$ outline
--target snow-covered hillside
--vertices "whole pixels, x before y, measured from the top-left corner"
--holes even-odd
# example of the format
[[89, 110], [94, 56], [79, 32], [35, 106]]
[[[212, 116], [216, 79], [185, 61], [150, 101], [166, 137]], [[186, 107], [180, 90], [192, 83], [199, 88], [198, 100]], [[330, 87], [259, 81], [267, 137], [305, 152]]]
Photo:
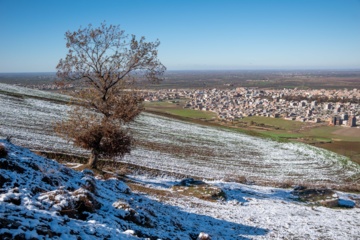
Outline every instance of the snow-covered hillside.
[[[280, 182], [288, 180], [296, 182], [307, 182], [343, 185], [359, 180], [360, 176], [360, 165], [351, 162], [347, 158], [325, 150], [299, 143], [282, 143], [254, 137], [223, 129], [197, 125], [176, 120], [144, 113], [133, 123], [134, 134], [139, 144], [133, 151], [131, 155], [125, 157], [122, 161], [161, 170], [213, 179], [234, 178], [241, 176], [256, 182]], [[67, 116], [66, 112], [69, 106], [58, 101], [59, 99], [66, 100], [66, 96], [38, 91], [4, 84], [0, 84], [0, 137], [12, 136], [14, 143], [36, 150], [82, 154], [83, 150], [74, 147], [66, 141], [56, 136], [52, 129], [52, 123], [62, 120]]]
[[[0, 139], [0, 143], [7, 149], [9, 155], [0, 158], [0, 239], [152, 239], [195, 239], [203, 232], [210, 235], [211, 239], [357, 239], [360, 234], [360, 211], [358, 207], [351, 209], [333, 209], [308, 205], [297, 201], [289, 190], [215, 181], [207, 183], [222, 189], [226, 195], [226, 199], [215, 201], [204, 200], [194, 197], [176, 194], [172, 186], [179, 183], [179, 179], [159, 178], [149, 178], [145, 176], [130, 176], [133, 182], [163, 194], [150, 195], [132, 192], [124, 182], [112, 177], [106, 179], [94, 176], [91, 171], [77, 172], [54, 161], [36, 155], [28, 150]], [[343, 200], [353, 202], [360, 201], [360, 195], [352, 194], [338, 193]]]

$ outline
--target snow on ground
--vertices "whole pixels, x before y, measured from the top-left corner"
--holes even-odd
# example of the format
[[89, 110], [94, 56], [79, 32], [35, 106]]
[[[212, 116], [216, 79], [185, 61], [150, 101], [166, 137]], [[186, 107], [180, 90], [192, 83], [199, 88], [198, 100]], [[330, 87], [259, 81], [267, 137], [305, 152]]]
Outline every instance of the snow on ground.
[[[360, 168], [358, 164], [353, 163], [344, 157], [328, 151], [300, 143], [282, 143], [250, 136], [219, 128], [202, 126], [144, 113], [136, 121], [133, 125], [135, 138], [141, 141], [151, 143], [156, 148], [140, 145], [121, 161], [132, 163], [156, 169], [208, 178], [219, 179], [240, 176], [244, 176], [251, 180], [273, 181], [280, 182], [286, 180], [346, 184], [347, 180], [354, 181], [360, 178]], [[66, 118], [67, 105], [41, 99], [35, 99], [28, 96], [40, 96], [47, 99], [58, 99], [60, 96], [35, 90], [0, 84], [0, 137], [12, 136], [14, 143], [36, 150], [82, 154], [83, 150], [74, 147], [65, 140], [56, 136], [52, 129], [52, 123], [59, 121]], [[26, 97], [13, 96], [2, 92], [26, 94]]]
[[[209, 234], [213, 240], [220, 239], [357, 239], [360, 234], [360, 208], [346, 209], [333, 209], [307, 205], [296, 200], [289, 190], [215, 181], [206, 182], [221, 187], [228, 198], [223, 201], [207, 201], [192, 197], [172, 197], [162, 198], [160, 202], [156, 197], [129, 191], [125, 183], [114, 178], [105, 179], [93, 176], [90, 171], [77, 172], [54, 161], [36, 155], [28, 150], [0, 139], [0, 144], [4, 145], [9, 152], [7, 157], [0, 159], [0, 176], [1, 180], [0, 201], [0, 239], [26, 238], [41, 239], [51, 238], [61, 239], [138, 239], [128, 234], [134, 232], [140, 239], [195, 239], [202, 232]], [[147, 187], [172, 193], [172, 187], [180, 180], [173, 178], [153, 178], [133, 175], [128, 178]], [[344, 199], [360, 199], [360, 194], [338, 193]]]
[[[313, 206], [297, 201], [296, 197], [291, 194], [291, 190], [285, 189], [247, 185], [232, 182], [212, 181], [205, 182], [222, 188], [226, 195], [228, 200], [217, 202], [205, 201], [197, 198], [185, 197], [181, 198], [177, 197], [166, 199], [165, 203], [177, 206], [186, 211], [197, 214], [210, 216], [219, 219], [244, 225], [251, 227], [239, 235], [235, 239], [241, 238], [252, 239], [359, 239], [360, 233], [360, 210], [358, 205], [356, 209], [334, 209], [323, 207]], [[142, 176], [131, 176], [144, 186], [171, 191], [171, 187], [177, 181], [173, 178], [157, 178]], [[360, 200], [360, 194], [338, 193], [343, 201], [347, 201]], [[255, 236], [251, 234], [259, 228], [265, 230], [267, 234], [261, 234]]]
[[[280, 181], [287, 179], [305, 179], [309, 181], [320, 181], [340, 182], [349, 177], [358, 176], [360, 172], [359, 165], [353, 163], [346, 158], [328, 151], [300, 143], [280, 143], [272, 140], [262, 139], [218, 128], [195, 125], [159, 116], [155, 117], [149, 114], [143, 114], [134, 127], [136, 131], [136, 139], [148, 139], [155, 143], [166, 143], [173, 147], [183, 146], [183, 150], [192, 149], [198, 149], [194, 154], [186, 155], [181, 152], [174, 154], [146, 149], [137, 149], [124, 159], [132, 163], [159, 169], [213, 178], [222, 178], [236, 175], [257, 179], [269, 179]], [[210, 151], [210, 155], [202, 154], [204, 150]]]
[[[190, 209], [191, 213], [202, 214], [229, 221], [254, 227], [267, 229], [268, 233], [254, 238], [259, 239], [356, 239], [360, 236], [359, 209], [355, 210], [336, 210], [323, 207], [313, 207], [305, 206], [289, 201], [289, 191], [277, 190], [270, 189], [275, 193], [263, 195], [262, 191], [255, 189], [251, 189], [244, 193], [241, 186], [237, 186], [235, 189], [226, 191], [226, 193], [232, 196], [235, 200], [221, 203], [206, 202], [194, 199], [190, 203], [187, 199], [175, 198], [171, 200], [171, 204], [181, 207], [183, 209]], [[240, 236], [253, 238], [250, 234], [245, 233]]]
[[[40, 99], [35, 99], [28, 96], [36, 96], [40, 91], [38, 90], [22, 88], [4, 84], [0, 84], [0, 136], [4, 137], [11, 136], [17, 144], [35, 149], [46, 151], [72, 152], [77, 153], [84, 152], [79, 149], [75, 148], [65, 140], [58, 137], [56, 135], [53, 131], [53, 124], [67, 116], [66, 112], [68, 108], [67, 104], [62, 104], [51, 102], [53, 95], [50, 93], [45, 93], [38, 95], [41, 96], [46, 97], [50, 100]], [[26, 93], [27, 98], [16, 95], [12, 95], [2, 94], [1, 91], [9, 91], [14, 90], [9, 93]], [[54, 95], [56, 99], [59, 95]]]
[[[208, 179], [218, 179], [209, 183], [221, 187], [228, 197], [225, 201], [212, 202], [186, 196], [161, 198], [144, 194], [129, 193], [125, 184], [114, 179], [106, 180], [92, 177], [90, 173], [78, 173], [53, 161], [39, 157], [24, 149], [2, 141], [11, 152], [7, 158], [17, 165], [12, 165], [1, 160], [0, 171], [1, 178], [0, 203], [0, 236], [34, 238], [42, 238], [47, 234], [50, 238], [73, 239], [79, 236], [84, 239], [91, 238], [129, 239], [131, 235], [124, 235], [134, 230], [141, 238], [149, 237], [167, 239], [187, 239], [196, 238], [201, 231], [207, 233], [216, 239], [357, 239], [360, 234], [360, 211], [357, 205], [354, 209], [333, 209], [322, 207], [309, 206], [294, 199], [289, 190], [232, 183], [226, 183], [219, 180], [226, 177], [243, 176], [250, 178], [281, 181], [285, 179], [320, 182], [324, 181], [346, 184], [345, 179], [358, 176], [360, 168], [343, 157], [330, 152], [302, 144], [276, 142], [257, 138], [222, 129], [206, 127], [148, 114], [143, 114], [133, 125], [135, 137], [141, 141], [149, 141], [158, 145], [160, 150], [139, 146], [124, 161], [157, 169], [192, 175]], [[0, 136], [13, 136], [14, 143], [34, 149], [70, 153], [84, 153], [81, 149], [75, 148], [64, 140], [59, 138], [53, 133], [51, 124], [66, 117], [67, 105], [45, 99], [52, 99], [54, 95], [33, 90], [0, 84]], [[180, 180], [175, 178], [155, 178], [133, 175], [128, 178], [148, 188], [172, 193], [172, 187]], [[359, 194], [337, 193], [345, 201], [360, 200]], [[88, 208], [81, 207], [82, 211], [68, 212], [70, 207], [78, 207], [81, 202]], [[96, 185], [96, 194], [85, 188], [93, 181]], [[27, 95], [25, 97], [1, 93], [5, 91]], [[91, 199], [90, 203], [85, 201], [86, 197]], [[178, 152], [167, 151], [177, 148]]]
[[65, 95], [54, 93], [44, 91], [35, 89], [31, 89], [8, 84], [0, 83], [0, 90], [5, 92], [9, 92], [15, 94], [19, 96], [19, 95], [31, 97], [43, 98], [58, 101], [62, 101], [66, 103], [66, 102], [70, 100], [70, 97]]

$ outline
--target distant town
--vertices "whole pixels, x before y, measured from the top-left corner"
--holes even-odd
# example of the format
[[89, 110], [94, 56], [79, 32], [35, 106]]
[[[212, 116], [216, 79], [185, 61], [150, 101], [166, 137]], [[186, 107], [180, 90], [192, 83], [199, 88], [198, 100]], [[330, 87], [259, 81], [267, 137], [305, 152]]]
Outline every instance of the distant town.
[[188, 99], [184, 107], [196, 110], [209, 111], [216, 113], [219, 118], [227, 121], [231, 121], [249, 116], [260, 116], [278, 118], [283, 118], [289, 120], [318, 123], [323, 122], [329, 122], [330, 125], [338, 125], [350, 127], [356, 127], [360, 119], [360, 90], [356, 89], [328, 90], [323, 89], [311, 90], [287, 89], [277, 90], [273, 90], [254, 88], [245, 88], [240, 87], [233, 89], [198, 89], [194, 90], [180, 89], [171, 89], [145, 92], [144, 101], [169, 101], [176, 102], [182, 99]]
[[[197, 110], [208, 111], [216, 113], [218, 118], [227, 121], [232, 121], [246, 117], [253, 116], [260, 116], [305, 122], [319, 123], [327, 122], [331, 125], [337, 125], [347, 127], [356, 127], [360, 125], [360, 90], [356, 88], [350, 89], [312, 89], [304, 90], [295, 88], [291, 89], [286, 88], [282, 89], [266, 89], [246, 87], [239, 87], [231, 89], [176, 89], [144, 90], [144, 98], [145, 102], [170, 101], [175, 103], [186, 98], [185, 108]], [[33, 85], [27, 85], [27, 87], [43, 90], [60, 90], [73, 89], [75, 85], [71, 84], [60, 85], [54, 84], [37, 84]]]

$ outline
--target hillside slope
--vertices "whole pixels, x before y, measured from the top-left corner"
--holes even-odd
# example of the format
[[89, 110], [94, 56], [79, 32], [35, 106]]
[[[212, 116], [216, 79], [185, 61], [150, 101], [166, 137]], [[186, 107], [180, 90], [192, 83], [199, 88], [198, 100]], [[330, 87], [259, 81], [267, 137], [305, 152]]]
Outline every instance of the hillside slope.
[[[24, 148], [12, 144], [0, 139], [0, 145], [4, 145], [8, 152], [7, 156], [0, 157], [0, 239], [126, 239], [196, 239], [201, 232], [208, 233], [212, 239], [267, 239], [271, 238], [322, 239], [356, 239], [360, 234], [360, 212], [359, 205], [352, 209], [333, 209], [309, 205], [297, 201], [289, 190], [262, 187], [217, 181], [207, 183], [222, 188], [227, 199], [214, 201], [176, 194], [173, 186], [178, 184], [180, 180], [165, 178], [150, 178], [146, 176], [129, 176], [132, 181], [161, 195], [151, 195], [132, 192], [126, 184], [114, 177], [104, 178], [95, 176], [88, 170], [79, 173], [52, 160], [41, 157]], [[354, 201], [358, 204], [360, 200], [360, 194], [338, 193], [344, 201]]]
[[[133, 239], [132, 234], [141, 238], [160, 239], [189, 239], [199, 234], [201, 227], [195, 228], [191, 226], [191, 222], [186, 221], [186, 217], [190, 213], [185, 213], [175, 207], [164, 205], [145, 196], [132, 193], [125, 183], [114, 178], [102, 179], [94, 176], [92, 171], [86, 170], [78, 172], [68, 168], [54, 161], [38, 156], [26, 149], [14, 145], [0, 139], [0, 144], [4, 145], [8, 152], [7, 156], [0, 159], [0, 178], [1, 182], [0, 201], [0, 239], [40, 239], [47, 238], [72, 239], [90, 239], [94, 238], [101, 239]], [[178, 217], [182, 219], [181, 223], [176, 223]], [[203, 228], [210, 231], [210, 225]]]
[[[325, 150], [299, 143], [283, 143], [254, 137], [223, 129], [198, 125], [145, 113], [139, 116], [131, 126], [138, 144], [131, 154], [122, 159], [117, 160], [159, 170], [213, 179], [235, 178], [244, 176], [252, 181], [261, 184], [277, 184], [285, 181], [300, 183], [305, 181], [317, 184], [325, 184], [345, 189], [349, 184], [359, 182], [360, 174], [360, 165], [354, 163], [345, 157]], [[13, 136], [12, 141], [17, 144], [38, 151], [45, 151], [60, 152], [68, 154], [85, 154], [84, 150], [75, 147], [65, 140], [58, 137], [53, 131], [52, 123], [66, 119], [69, 106], [57, 100], [61, 99], [66, 100], [66, 96], [3, 84], [0, 84], [0, 137]]]

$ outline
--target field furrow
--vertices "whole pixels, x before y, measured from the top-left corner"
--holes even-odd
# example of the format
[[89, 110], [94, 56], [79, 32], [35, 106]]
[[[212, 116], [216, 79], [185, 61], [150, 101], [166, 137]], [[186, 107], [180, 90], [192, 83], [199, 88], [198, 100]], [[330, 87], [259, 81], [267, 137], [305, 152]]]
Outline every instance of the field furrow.
[[[218, 179], [236, 176], [245, 176], [250, 179], [268, 181], [282, 181], [286, 180], [318, 182], [327, 182], [341, 184], [346, 184], [346, 179], [359, 177], [360, 169], [358, 165], [350, 161], [345, 157], [322, 149], [299, 143], [281, 143], [266, 139], [251, 136], [220, 128], [202, 126], [160, 116], [144, 113], [131, 125], [137, 144], [131, 155], [126, 156], [122, 161], [156, 169], [202, 177]], [[66, 118], [68, 105], [52, 101], [52, 99], [67, 99], [61, 96], [17, 87], [4, 87], [3, 83], [0, 87], [0, 133], [1, 137], [12, 136], [15, 143], [34, 149], [70, 153], [87, 153], [82, 150], [74, 147], [66, 141], [60, 138], [53, 132], [52, 125], [56, 122]], [[22, 98], [13, 94], [26, 94], [26, 98]], [[28, 96], [36, 96], [40, 95], [36, 99]]]

